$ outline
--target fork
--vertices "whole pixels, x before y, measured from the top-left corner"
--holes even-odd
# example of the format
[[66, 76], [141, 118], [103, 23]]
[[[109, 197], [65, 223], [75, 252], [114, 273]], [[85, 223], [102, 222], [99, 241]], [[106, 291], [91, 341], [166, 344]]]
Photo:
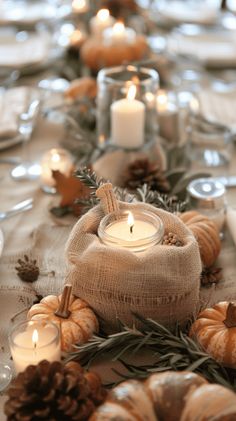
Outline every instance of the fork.
[[15, 205], [9, 210], [4, 212], [0, 212], [0, 221], [16, 215], [19, 213], [29, 210], [33, 207], [33, 198], [30, 198], [18, 203]]

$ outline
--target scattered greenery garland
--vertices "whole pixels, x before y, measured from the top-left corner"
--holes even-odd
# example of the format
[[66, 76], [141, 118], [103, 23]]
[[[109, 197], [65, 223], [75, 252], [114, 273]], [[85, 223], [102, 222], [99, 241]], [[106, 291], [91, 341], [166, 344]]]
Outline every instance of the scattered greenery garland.
[[[119, 361], [127, 369], [125, 374], [113, 368], [114, 372], [119, 375], [121, 380], [130, 378], [143, 379], [149, 376], [151, 373], [169, 370], [187, 370], [196, 372], [202, 375], [210, 382], [217, 383], [236, 391], [236, 370], [225, 368], [218, 363], [208, 354], [201, 350], [196, 342], [188, 336], [187, 331], [181, 330], [178, 326], [173, 332], [162, 325], [151, 319], [146, 319], [134, 313], [134, 317], [142, 324], [139, 329], [135, 327], [131, 328], [121, 323], [119, 332], [114, 334], [108, 335], [103, 334], [95, 335], [86, 343], [75, 347], [75, 351], [68, 356], [67, 360], [79, 359], [80, 363], [87, 368], [94, 362], [102, 357], [111, 362]], [[126, 358], [128, 353], [129, 355], [138, 355], [141, 350], [149, 350], [155, 360], [149, 365], [141, 365], [137, 366], [128, 362]]]

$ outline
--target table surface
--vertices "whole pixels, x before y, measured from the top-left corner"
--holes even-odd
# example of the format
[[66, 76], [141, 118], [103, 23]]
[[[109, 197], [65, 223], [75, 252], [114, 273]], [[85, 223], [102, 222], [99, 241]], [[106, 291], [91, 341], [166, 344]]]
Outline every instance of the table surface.
[[[40, 180], [15, 182], [10, 175], [12, 165], [0, 163], [0, 184], [1, 210], [6, 210], [18, 202], [30, 197], [34, 198], [34, 205], [32, 209], [0, 223], [4, 236], [4, 247], [0, 262], [0, 361], [9, 364], [9, 351], [7, 337], [13, 323], [11, 319], [13, 315], [26, 307], [30, 306], [36, 294], [46, 295], [61, 293], [63, 282], [67, 269], [64, 253], [64, 246], [73, 225], [76, 221], [76, 217], [54, 218], [50, 212], [50, 208], [58, 203], [60, 197], [45, 194], [41, 189]], [[236, 250], [229, 232], [226, 227], [221, 253], [216, 264], [223, 268], [223, 281], [211, 288], [201, 288], [200, 305], [210, 305], [220, 300], [236, 299]], [[63, 127], [59, 124], [40, 117], [38, 121], [29, 146], [30, 153], [32, 160], [39, 160], [45, 151], [60, 144], [65, 135]], [[37, 260], [42, 273], [37, 281], [32, 284], [22, 282], [17, 275], [15, 269], [18, 260], [26, 254]], [[0, 158], [22, 156], [22, 144], [0, 152]], [[236, 188], [232, 188], [227, 191], [228, 204], [236, 206]], [[236, 151], [234, 147], [234, 153], [226, 174], [236, 174]], [[0, 396], [0, 419], [4, 421], [4, 416], [1, 412], [4, 396]], [[110, 372], [108, 367], [107, 370], [103, 370], [102, 375], [108, 377]], [[49, 272], [55, 271], [54, 276]], [[219, 169], [219, 175], [223, 175]]]

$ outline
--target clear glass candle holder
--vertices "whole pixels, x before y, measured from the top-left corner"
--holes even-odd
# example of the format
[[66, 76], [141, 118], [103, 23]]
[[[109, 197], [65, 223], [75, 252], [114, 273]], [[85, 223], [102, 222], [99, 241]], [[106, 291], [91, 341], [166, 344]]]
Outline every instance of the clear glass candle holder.
[[36, 365], [41, 361], [45, 359], [51, 362], [54, 361], [60, 361], [61, 355], [60, 333], [57, 325], [48, 321], [40, 321], [37, 320], [31, 321], [22, 322], [14, 326], [9, 336], [9, 343], [16, 373], [23, 372], [28, 365]]
[[116, 248], [123, 248], [135, 253], [147, 250], [161, 242], [164, 234], [164, 226], [162, 220], [152, 212], [137, 210], [136, 209], [131, 212], [127, 211], [120, 214], [112, 213], [105, 216], [101, 221], [98, 230], [98, 235], [100, 239], [105, 245]]
[[[128, 65], [102, 69], [98, 74], [97, 115], [97, 133], [99, 146], [104, 147], [108, 143], [115, 144], [115, 146], [130, 149], [136, 149], [142, 147], [144, 144], [153, 140], [157, 132], [157, 125], [155, 99], [159, 85], [159, 74], [154, 70], [141, 67], [137, 67], [133, 65]], [[130, 123], [132, 117], [128, 116], [125, 124], [123, 119], [118, 126], [123, 127], [123, 131], [126, 131], [127, 137], [131, 140], [118, 144], [112, 138], [112, 111], [111, 107], [116, 107], [120, 100], [126, 100], [129, 88], [132, 84], [136, 87], [135, 99], [137, 108], [137, 118], [132, 130]], [[139, 141], [135, 138], [138, 134], [134, 132], [142, 117], [144, 117], [144, 127], [143, 140]], [[124, 109], [119, 109], [118, 112], [124, 111]], [[121, 102], [121, 108], [124, 106]]]
[[221, 231], [224, 225], [225, 220], [226, 204], [226, 190], [224, 185], [220, 181], [209, 178], [201, 178], [193, 180], [188, 186], [187, 189], [190, 204], [192, 208], [198, 210], [200, 213], [205, 215], [215, 223], [219, 231]]

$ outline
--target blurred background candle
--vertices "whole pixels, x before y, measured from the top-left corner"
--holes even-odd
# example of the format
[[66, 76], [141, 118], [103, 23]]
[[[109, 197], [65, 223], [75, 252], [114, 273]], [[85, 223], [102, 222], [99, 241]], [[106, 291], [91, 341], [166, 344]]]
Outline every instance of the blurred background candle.
[[156, 104], [157, 112], [159, 127], [159, 132], [160, 136], [167, 140], [169, 144], [170, 143], [178, 143], [179, 133], [179, 122], [178, 109], [174, 92], [168, 92], [164, 90], [159, 90], [156, 100]]
[[48, 193], [55, 193], [55, 181], [53, 177], [52, 172], [57, 170], [66, 176], [69, 176], [73, 167], [72, 158], [68, 151], [62, 148], [53, 148], [45, 153], [42, 158], [41, 163], [41, 181], [43, 190]]
[[89, 1], [87, 0], [73, 0], [72, 5], [72, 9], [74, 13], [87, 13], [89, 9]]
[[50, 322], [28, 321], [30, 322], [22, 322], [14, 327], [9, 337], [10, 348], [15, 367], [16, 373], [24, 371], [27, 366], [32, 364], [35, 365], [45, 359], [51, 362], [54, 361], [60, 361], [61, 356], [60, 337], [58, 326]]
[[136, 34], [134, 30], [130, 28], [126, 28], [122, 22], [116, 22], [112, 28], [109, 28], [104, 31], [103, 36], [104, 42], [107, 44], [131, 44], [135, 41], [136, 37]]
[[109, 214], [102, 219], [98, 230], [98, 234], [102, 242], [107, 245], [113, 247], [123, 247], [133, 252], [138, 252], [143, 251], [153, 246], [162, 240], [164, 230], [162, 221], [159, 217], [150, 212], [134, 209], [134, 210], [126, 212], [120, 215]]
[[100, 9], [95, 17], [93, 17], [90, 21], [90, 26], [91, 34], [96, 37], [102, 37], [103, 33], [103, 31], [107, 28], [108, 28], [112, 27], [115, 22], [115, 20], [110, 14], [108, 9]]
[[131, 85], [128, 90], [127, 98], [116, 101], [111, 105], [111, 138], [112, 142], [118, 146], [123, 147], [129, 149], [142, 147], [144, 141], [145, 108], [145, 105], [140, 101], [135, 99], [136, 93], [136, 85]]

